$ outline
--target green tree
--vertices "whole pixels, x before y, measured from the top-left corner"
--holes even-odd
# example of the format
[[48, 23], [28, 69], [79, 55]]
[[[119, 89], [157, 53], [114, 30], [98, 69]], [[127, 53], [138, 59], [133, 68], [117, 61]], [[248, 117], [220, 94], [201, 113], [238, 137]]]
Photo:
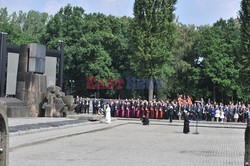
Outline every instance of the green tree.
[[250, 69], [249, 65], [250, 61], [250, 0], [242, 0], [241, 3], [241, 9], [239, 12], [239, 18], [241, 26], [241, 68], [241, 81], [242, 85], [244, 88], [244, 92], [245, 100], [250, 100], [250, 85], [249, 87], [250, 81]]
[[159, 78], [163, 78], [170, 75], [173, 73], [173, 69], [170, 64], [171, 64], [173, 58], [172, 51], [175, 41], [175, 26], [174, 22], [175, 17], [174, 12], [175, 8], [176, 0], [135, 0], [134, 7], [134, 18], [131, 26], [132, 30], [133, 50], [134, 52], [132, 60], [133, 60], [133, 67], [140, 77], [148, 78], [150, 79], [148, 95], [148, 99], [152, 100], [153, 96], [153, 92], [154, 86], [153, 79], [157, 77]]
[[198, 29], [199, 33], [195, 45], [194, 49], [196, 57], [194, 59], [195, 64], [193, 66], [193, 70], [190, 75], [190, 79], [192, 84], [197, 88], [201, 90], [200, 92], [196, 90], [196, 96], [203, 97], [207, 97], [211, 96], [212, 91], [214, 101], [222, 101], [226, 98], [232, 97], [236, 93], [238, 88], [237, 83], [239, 76], [239, 71], [237, 67], [236, 60], [237, 55], [236, 52], [238, 51], [233, 49], [237, 46], [238, 41], [237, 37], [234, 38], [238, 32], [236, 24], [233, 24], [234, 20], [231, 19], [227, 21], [220, 19], [211, 27], [201, 27]]
[[177, 32], [177, 39], [176, 44], [173, 51], [174, 58], [174, 62], [173, 65], [175, 73], [169, 79], [166, 87], [168, 88], [168, 93], [166, 93], [171, 95], [168, 97], [176, 98], [177, 94], [190, 94], [193, 90], [194, 89], [191, 90], [189, 85], [188, 84], [187, 78], [193, 64], [194, 64], [193, 59], [194, 59], [193, 54], [193, 48], [197, 34], [196, 27], [193, 25], [185, 25], [181, 23], [177, 22], [176, 28]]
[[47, 26], [47, 31], [43, 38], [45, 43], [51, 48], [55, 48], [59, 45], [58, 40], [63, 40], [65, 44], [65, 80], [65, 84], [67, 89], [68, 80], [75, 80], [75, 86], [74, 90], [76, 94], [88, 96], [92, 96], [96, 94], [101, 97], [110, 97], [117, 96], [117, 91], [105, 89], [97, 90], [86, 90], [86, 77], [94, 77], [103, 79], [114, 78], [118, 78], [128, 71], [129, 66], [124, 64], [129, 64], [128, 47], [128, 40], [126, 36], [128, 31], [128, 23], [130, 19], [125, 17], [123, 18], [119, 18], [112, 16], [107, 16], [100, 13], [86, 14], [82, 8], [78, 7], [72, 7], [68, 5], [61, 9], [49, 22]]
[[16, 44], [18, 45], [25, 44], [33, 42], [41, 42], [41, 37], [44, 33], [46, 30], [46, 25], [49, 19], [49, 17], [47, 13], [42, 13], [35, 11], [30, 11], [27, 13], [25, 13], [21, 11], [18, 12], [18, 14], [15, 12], [10, 15], [8, 15], [7, 8], [1, 8], [0, 11], [0, 31], [9, 33], [8, 34], [7, 39], [9, 44]]

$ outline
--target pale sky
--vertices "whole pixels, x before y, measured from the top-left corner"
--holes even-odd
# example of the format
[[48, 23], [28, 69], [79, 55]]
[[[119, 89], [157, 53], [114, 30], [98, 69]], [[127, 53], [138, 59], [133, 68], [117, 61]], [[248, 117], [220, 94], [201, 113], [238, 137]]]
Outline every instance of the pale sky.
[[[9, 12], [17, 11], [21, 10], [26, 12], [30, 10], [34, 10], [42, 12], [47, 12], [50, 14], [55, 14], [60, 8], [69, 4], [73, 6], [80, 6], [84, 8], [87, 13], [100, 12], [108, 15], [109, 14], [117, 16], [133, 16], [133, 6], [134, 0], [0, 0], [0, 8], [7, 7]], [[228, 19], [232, 17], [236, 18], [238, 14], [240, 7], [240, 0], [178, 0], [178, 4], [176, 6], [176, 16], [178, 16], [180, 22], [187, 24], [193, 24], [197, 25], [212, 24], [218, 20], [219, 18]]]

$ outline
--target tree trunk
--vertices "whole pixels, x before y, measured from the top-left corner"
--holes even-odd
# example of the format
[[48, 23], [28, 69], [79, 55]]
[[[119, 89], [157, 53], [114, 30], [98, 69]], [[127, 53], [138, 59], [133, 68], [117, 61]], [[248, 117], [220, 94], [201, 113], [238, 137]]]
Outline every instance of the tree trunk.
[[224, 103], [224, 91], [222, 91], [222, 103]]
[[149, 87], [148, 92], [148, 101], [152, 101], [153, 99], [154, 87], [154, 83], [152, 78], [150, 78], [149, 85], [148, 89]]
[[96, 98], [100, 98], [100, 93], [98, 88]]
[[216, 94], [215, 89], [215, 85], [213, 85], [213, 103], [217, 102], [216, 101], [216, 95], [215, 92]]

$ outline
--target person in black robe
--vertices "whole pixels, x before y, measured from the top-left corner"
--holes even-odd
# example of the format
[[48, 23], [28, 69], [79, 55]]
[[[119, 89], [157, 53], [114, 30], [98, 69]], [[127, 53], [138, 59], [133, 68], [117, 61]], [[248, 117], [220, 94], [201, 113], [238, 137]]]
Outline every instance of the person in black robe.
[[174, 112], [172, 103], [170, 103], [168, 107], [168, 110], [170, 121], [168, 122], [172, 123], [172, 120]]
[[184, 114], [184, 124], [183, 133], [185, 133], [186, 134], [190, 132], [189, 123], [190, 123], [189, 119], [188, 112], [185, 111]]
[[149, 125], [149, 120], [144, 114], [141, 120], [143, 125]]

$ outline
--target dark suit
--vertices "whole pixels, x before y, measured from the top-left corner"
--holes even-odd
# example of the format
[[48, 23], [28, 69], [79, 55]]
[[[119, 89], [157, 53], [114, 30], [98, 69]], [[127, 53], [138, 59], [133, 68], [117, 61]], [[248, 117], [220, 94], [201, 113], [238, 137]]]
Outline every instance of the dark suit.
[[86, 108], [86, 113], [89, 114], [89, 110], [90, 100], [88, 99], [87, 98], [85, 106]]
[[171, 124], [172, 122], [173, 115], [174, 113], [173, 106], [170, 105], [168, 108], [169, 115], [170, 121]]
[[188, 133], [190, 132], [189, 123], [190, 123], [189, 118], [189, 117], [186, 113], [184, 116], [184, 124], [183, 133], [187, 134]]
[[93, 104], [92, 102], [93, 108], [93, 114], [96, 114], [97, 112], [97, 103], [98, 105], [97, 100], [93, 100]]

